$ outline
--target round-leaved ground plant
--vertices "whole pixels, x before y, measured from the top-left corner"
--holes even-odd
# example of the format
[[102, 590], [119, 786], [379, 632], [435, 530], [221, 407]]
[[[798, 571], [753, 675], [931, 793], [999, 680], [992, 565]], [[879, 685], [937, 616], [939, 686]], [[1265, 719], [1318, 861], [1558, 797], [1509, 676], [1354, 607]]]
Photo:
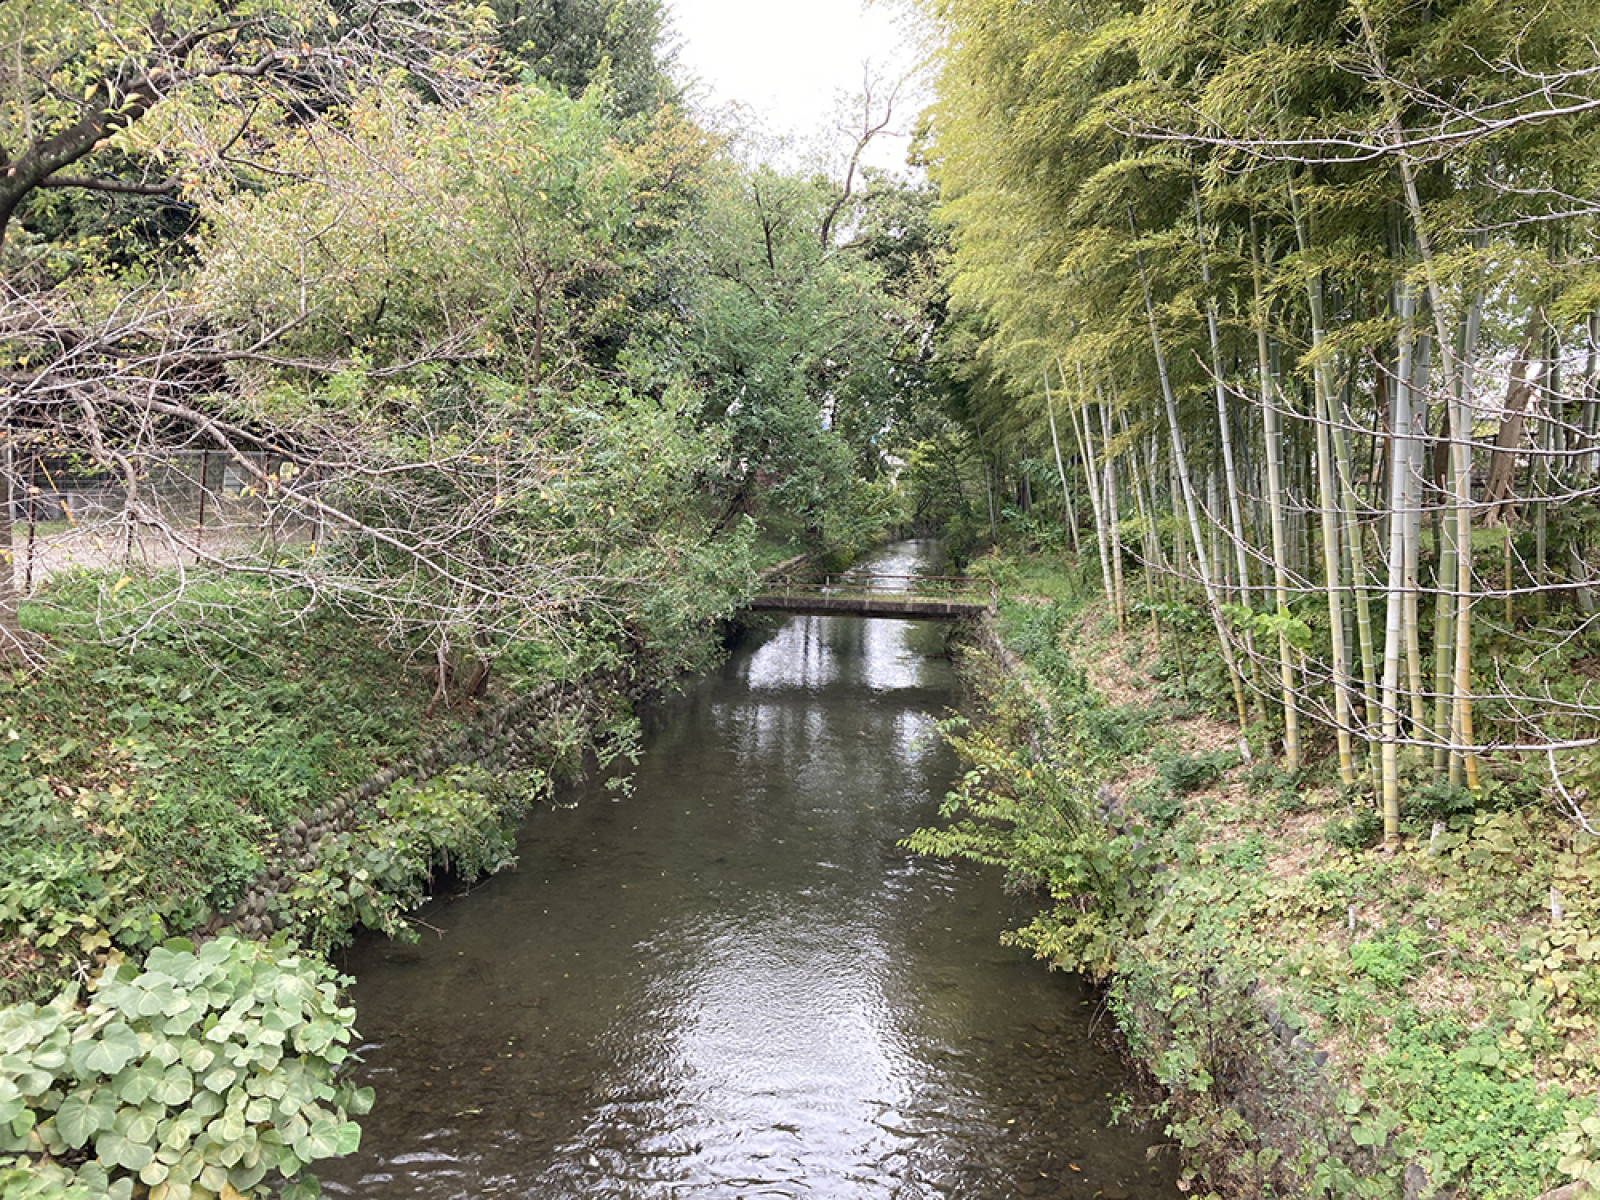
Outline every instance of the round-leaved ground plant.
[[304, 1169], [316, 1160], [350, 1153], [359, 1146], [360, 1128], [350, 1117], [370, 1110], [372, 1094], [338, 1077], [352, 1037], [354, 1010], [339, 1003], [339, 979], [328, 965], [280, 944], [270, 946], [226, 936], [197, 947], [180, 939], [154, 949], [140, 969], [125, 963], [103, 977], [85, 1004], [70, 990], [47, 1006], [24, 1005], [0, 1010], [0, 1195], [90, 1200], [227, 1200], [264, 1195], [268, 1186], [287, 1179], [281, 1200], [319, 1196], [321, 1187]]

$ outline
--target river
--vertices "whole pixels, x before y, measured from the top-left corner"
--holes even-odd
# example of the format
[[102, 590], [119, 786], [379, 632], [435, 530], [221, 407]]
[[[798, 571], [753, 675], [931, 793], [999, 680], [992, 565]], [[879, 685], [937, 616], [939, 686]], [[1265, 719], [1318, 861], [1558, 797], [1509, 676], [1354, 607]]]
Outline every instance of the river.
[[[1130, 1086], [1085, 986], [997, 943], [1002, 930], [1025, 920], [1026, 901], [1004, 895], [993, 872], [910, 855], [897, 840], [932, 819], [959, 767], [932, 727], [960, 699], [941, 624], [803, 616], [746, 640], [723, 669], [651, 710], [631, 793], [592, 786], [530, 815], [519, 837], [519, 868], [423, 909], [420, 945], [362, 939], [347, 957], [363, 1040], [360, 1080], [379, 1089], [359, 1154], [318, 1168], [330, 1196], [568, 1200], [1094, 1197], [1176, 1197], [1170, 1161], [1147, 1154], [1153, 1132], [1112, 1125], [1114, 1099]], [[927, 569], [934, 548], [906, 542], [880, 552], [865, 568], [894, 574]]]

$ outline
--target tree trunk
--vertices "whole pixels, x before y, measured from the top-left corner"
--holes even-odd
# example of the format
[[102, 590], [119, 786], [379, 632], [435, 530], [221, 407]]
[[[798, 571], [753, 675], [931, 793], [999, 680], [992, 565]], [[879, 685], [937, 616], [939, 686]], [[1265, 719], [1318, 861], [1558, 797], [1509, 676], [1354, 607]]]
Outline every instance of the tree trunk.
[[[1153, 493], [1148, 507], [1145, 498], [1145, 486], [1139, 467], [1139, 456], [1135, 448], [1129, 457], [1130, 481], [1140, 524], [1145, 594], [1155, 636], [1157, 658], [1161, 653], [1162, 630], [1157, 605], [1155, 579], [1161, 560], [1159, 541], [1155, 534], [1155, 515], [1153, 509]], [[1124, 433], [1126, 433], [1126, 418], [1123, 414]]]
[[[1443, 367], [1448, 419], [1452, 491], [1449, 521], [1453, 525], [1455, 546], [1454, 659], [1451, 675], [1450, 778], [1453, 783], [1463, 779], [1470, 789], [1477, 791], [1477, 760], [1472, 750], [1471, 659], [1472, 553], [1471, 540], [1471, 466], [1472, 426], [1467, 406], [1471, 391], [1471, 378], [1482, 312], [1482, 296], [1474, 293], [1458, 326], [1460, 346], [1453, 339], [1446, 299], [1417, 182], [1414, 162], [1406, 147], [1405, 133], [1397, 117], [1391, 117], [1388, 128], [1393, 137], [1405, 204], [1426, 280], [1428, 300], [1436, 327]], [[1363, 32], [1377, 67], [1384, 69], [1382, 55], [1365, 9], [1359, 12]], [[1392, 85], [1384, 87], [1390, 101], [1396, 99]]]
[[[1437, 531], [1440, 549], [1434, 584], [1436, 591], [1434, 626], [1433, 692], [1435, 699], [1432, 731], [1436, 739], [1433, 765], [1436, 777], [1446, 778], [1450, 768], [1451, 723], [1455, 605], [1452, 593], [1456, 575], [1456, 524], [1441, 517]], [[1454, 492], [1453, 463], [1447, 458], [1444, 486], [1447, 492]]]
[[1411, 379], [1404, 382], [1411, 388], [1412, 433], [1407, 471], [1404, 514], [1405, 541], [1403, 627], [1405, 632], [1409, 693], [1413, 736], [1420, 736], [1427, 727], [1419, 620], [1420, 566], [1420, 539], [1422, 515], [1426, 428], [1426, 398], [1428, 391], [1431, 339], [1425, 335], [1419, 338], [1413, 352], [1413, 370]]
[[1354, 486], [1353, 471], [1347, 430], [1350, 423], [1348, 408], [1343, 408], [1340, 417], [1331, 430], [1339, 476], [1343, 527], [1343, 548], [1347, 558], [1357, 634], [1357, 645], [1361, 666], [1366, 735], [1369, 742], [1380, 726], [1375, 645], [1362, 531], [1359, 521], [1359, 496]]
[[1542, 310], [1536, 308], [1530, 318], [1521, 351], [1512, 365], [1502, 416], [1491, 458], [1484, 496], [1487, 508], [1485, 524], [1491, 526], [1511, 521], [1514, 512], [1515, 486], [1518, 456], [1525, 436], [1526, 410], [1534, 388], [1528, 376], [1542, 319]]
[[979, 441], [980, 462], [982, 466], [989, 523], [991, 532], [991, 542], [998, 542], [996, 507], [994, 493], [994, 480], [992, 476], [987, 451], [980, 424], [975, 419], [974, 426]]

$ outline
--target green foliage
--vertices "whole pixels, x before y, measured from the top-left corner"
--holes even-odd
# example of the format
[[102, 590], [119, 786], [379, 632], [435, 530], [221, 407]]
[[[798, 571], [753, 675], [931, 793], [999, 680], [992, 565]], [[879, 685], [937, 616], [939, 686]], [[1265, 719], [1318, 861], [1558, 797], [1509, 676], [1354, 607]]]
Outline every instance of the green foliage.
[[[1048, 742], [1027, 753], [1005, 749], [1040, 739], [1047, 726], [1036, 713], [1003, 715], [974, 811], [995, 817], [925, 844], [1002, 863], [1028, 881], [1048, 880], [1053, 903], [1013, 938], [1059, 961], [1111, 972], [1111, 1004], [1135, 1052], [1167, 1090], [1162, 1112], [1174, 1143], [1206, 1168], [1205, 1183], [1226, 1194], [1392, 1195], [1407, 1161], [1423, 1164], [1435, 1187], [1488, 1198], [1531, 1194], [1563, 1174], [1580, 1178], [1600, 1157], [1583, 1123], [1593, 1106], [1549, 1082], [1569, 1039], [1577, 1039], [1567, 1070], [1585, 1081], [1600, 981], [1600, 915], [1593, 911], [1594, 850], [1588, 844], [1549, 861], [1536, 807], [1509, 807], [1441, 786], [1415, 785], [1406, 820], [1419, 827], [1441, 819], [1452, 829], [1414, 852], [1422, 880], [1394, 859], [1366, 854], [1382, 825], [1358, 788], [1347, 792], [1350, 815], [1327, 831], [1346, 854], [1313, 854], [1317, 872], [1285, 880], [1266, 865], [1274, 844], [1257, 828], [1241, 837], [1221, 795], [1209, 802], [1207, 820], [1181, 817], [1181, 798], [1211, 785], [1236, 761], [1233, 753], [1154, 753], [1155, 778], [1129, 797], [1143, 845], [1131, 846], [1099, 829], [1103, 860], [1082, 839], [1036, 835], [1012, 807], [1033, 754], [1069, 757], [1100, 731], [1062, 638], [1062, 616], [1042, 606], [1017, 605], [1003, 617], [1012, 645], [1023, 649], [1046, 698], [1069, 709], [1072, 751]], [[1379, 1046], [1359, 1082], [1330, 1109], [1304, 1100], [1262, 1115], [1259, 1097], [1289, 1086], [1308, 1099], [1326, 1094], [1312, 1044], [1296, 1036], [1297, 1026], [1268, 1028], [1258, 983], [1285, 997], [1282, 1017], [1313, 1010], [1332, 1035]], [[1431, 973], [1467, 955], [1488, 960], [1493, 1017], [1470, 1033], [1436, 1003]], [[1553, 886], [1564, 908], [1563, 919], [1509, 955], [1480, 948], [1464, 919], [1496, 907], [1514, 922], [1547, 913]], [[1318, 801], [1295, 790], [1306, 783], [1262, 764], [1250, 772], [1251, 793], [1292, 797], [1296, 810]], [[1134, 882], [1125, 894], [1085, 886], [1098, 860], [1116, 863]], [[1425, 1019], [1411, 998], [1420, 992], [1432, 1001]], [[1286, 804], [1281, 800], [1265, 811], [1269, 823]]]
[[[466, 324], [479, 360], [496, 364], [508, 379], [528, 372], [536, 383], [552, 360], [577, 348], [602, 297], [572, 293], [581, 281], [613, 280], [628, 195], [626, 169], [608, 140], [609, 129], [600, 97], [572, 101], [530, 85], [498, 91], [453, 112], [389, 87], [365, 94], [344, 113], [345, 135], [330, 144], [316, 125], [278, 142], [267, 165], [306, 182], [227, 195], [212, 209], [199, 286], [210, 313], [239, 340], [250, 341], [277, 327], [294, 327], [280, 344], [284, 354], [319, 357], [356, 352], [355, 368], [427, 361], [429, 347]], [[281, 251], [314, 233], [320, 270]], [[540, 333], [531, 343], [521, 335], [524, 324]], [[346, 395], [358, 396], [357, 380], [345, 381]]]
[[[1192, 1155], [1211, 1146], [1230, 1146], [1235, 1167], [1270, 1169], [1271, 1159], [1257, 1159], [1254, 1134], [1227, 1102], [1235, 1085], [1254, 1073], [1249, 1064], [1261, 1057], [1263, 1039], [1271, 1035], [1249, 994], [1246, 978], [1219, 944], [1197, 930], [1185, 943], [1165, 950], [1152, 946], [1125, 946], [1108, 1001], [1137, 1056], [1147, 1063], [1169, 1097], [1163, 1108], [1170, 1131]], [[1251, 1151], [1249, 1162], [1238, 1157], [1241, 1150]]]
[[1050, 719], [1063, 722], [1077, 752], [1085, 755], [1086, 765], [1096, 768], [1108, 767], [1142, 752], [1150, 743], [1151, 726], [1161, 715], [1157, 708], [1144, 705], [1109, 707], [1090, 691], [1084, 670], [1075, 664], [1064, 642], [1066, 622], [1081, 601], [1074, 599], [1060, 600], [1048, 605], [1008, 602], [1003, 595], [998, 628], [1005, 643], [1028, 663], [1031, 678], [1046, 689], [1050, 702]]
[[1362, 850], [1376, 845], [1383, 835], [1383, 822], [1381, 813], [1374, 807], [1365, 806], [1356, 809], [1347, 816], [1330, 820], [1324, 827], [1324, 835], [1331, 844], [1346, 850]]
[[[1392, 1198], [1408, 1162], [1425, 1167], [1436, 1193], [1510, 1200], [1600, 1172], [1594, 1109], [1596, 1012], [1600, 1007], [1600, 843], [1522, 792], [1528, 781], [1496, 777], [1476, 796], [1417, 774], [1404, 801], [1405, 823], [1420, 836], [1389, 854], [1370, 854], [1382, 824], [1364, 788], [1317, 788], [1315, 767], [1292, 777], [1264, 762], [1248, 772], [1252, 804], [1220, 789], [1207, 796], [1205, 815], [1181, 813], [1181, 798], [1235, 764], [1232, 753], [1179, 753], [1145, 717], [1154, 779], [1127, 792], [1138, 843], [1127, 846], [1100, 829], [1108, 860], [1127, 854], [1129, 894], [1095, 895], [1064, 870], [1050, 904], [1015, 939], [1061, 961], [1109, 970], [1111, 1004], [1134, 1052], [1167, 1089], [1161, 1115], [1181, 1152], [1205, 1170], [1187, 1176], [1197, 1192]], [[1015, 778], [1006, 747], [1021, 764], [1036, 756], [1077, 762], [1089, 791], [1090, 764], [1116, 772], [1123, 764], [1088, 747], [1096, 711], [1063, 641], [1062, 614], [1018, 603], [1002, 614], [1012, 645], [1025, 649], [1043, 700], [1072, 714], [1055, 728], [1020, 702], [1002, 713], [991, 779]], [[1047, 878], [1054, 866], [1014, 830], [1019, 820], [1008, 813], [953, 846], [1003, 864], [1036, 863], [1022, 878]], [[1284, 821], [1285, 811], [1342, 811], [1324, 832], [1333, 847], [1318, 847], [1313, 820]], [[1093, 875], [1094, 852], [1060, 836], [1074, 869]], [[1003, 561], [994, 568], [1010, 584], [1024, 569]]]
[[941, 812], [949, 824], [916, 831], [905, 844], [920, 853], [962, 857], [1004, 866], [1013, 885], [1041, 890], [1053, 903], [1052, 910], [1006, 937], [1052, 963], [1099, 976], [1107, 974], [1116, 958], [1116, 940], [1145, 904], [1143, 889], [1150, 862], [1149, 852], [1136, 838], [1112, 836], [1091, 810], [1089, 780], [1081, 764], [1070, 758], [1043, 756], [1015, 748], [1006, 726], [1026, 712], [1013, 699], [999, 728], [976, 729], [959, 719], [944, 723], [941, 732], [968, 765], [956, 790], [947, 797]]
[[576, 99], [593, 85], [602, 88], [620, 115], [632, 116], [649, 112], [667, 98], [672, 90], [660, 57], [665, 12], [659, 0], [493, 0], [499, 44], [514, 64], [523, 64]]
[[266, 1195], [274, 1177], [292, 1181], [284, 1196], [314, 1197], [318, 1188], [303, 1169], [320, 1159], [354, 1152], [361, 1129], [349, 1118], [369, 1110], [373, 1096], [337, 1076], [352, 1037], [353, 1009], [341, 1006], [332, 969], [282, 946], [266, 947], [225, 936], [198, 948], [179, 940], [153, 949], [142, 969], [125, 964], [107, 972], [82, 1008], [69, 991], [48, 1006], [22, 1005], [0, 1011], [0, 1156], [0, 1181], [7, 1196], [210, 1198]]
[[1175, 824], [1184, 812], [1183, 794], [1155, 783], [1137, 790], [1131, 800], [1132, 811], [1141, 823], [1155, 830], [1166, 830]]
[[1272, 613], [1256, 612], [1240, 605], [1225, 605], [1222, 610], [1236, 629], [1250, 632], [1263, 645], [1273, 645], [1282, 637], [1295, 649], [1308, 650], [1313, 646], [1312, 628], [1306, 621], [1297, 616], [1287, 607]]
[[1156, 754], [1156, 775], [1137, 791], [1134, 797], [1134, 808], [1147, 823], [1157, 828], [1170, 827], [1183, 811], [1185, 798], [1214, 784], [1221, 779], [1224, 772], [1239, 762], [1237, 751], [1224, 748], [1196, 754]]
[[1209, 786], [1220, 779], [1224, 771], [1238, 763], [1238, 755], [1234, 750], [1224, 749], [1192, 755], [1178, 755], [1164, 758], [1158, 763], [1157, 774], [1162, 786], [1175, 795], [1187, 795]]
[[1394, 991], [1401, 991], [1421, 963], [1418, 937], [1414, 930], [1404, 926], [1389, 935], [1358, 942], [1350, 948], [1351, 965], [1355, 970], [1369, 979], [1378, 987]]
[[23, 619], [53, 641], [55, 660], [44, 674], [0, 677], [0, 790], [9, 800], [0, 811], [0, 936], [29, 966], [24, 974], [0, 970], [0, 994], [12, 999], [48, 994], [103, 949], [97, 938], [136, 954], [232, 905], [263, 863], [261, 848], [294, 815], [330, 801], [372, 773], [386, 757], [416, 747], [427, 689], [369, 634], [336, 613], [306, 614], [291, 598], [207, 585], [192, 577], [175, 603], [160, 576], [116, 586], [90, 575], [66, 575], [56, 577]]
[[[689, 369], [703, 397], [702, 424], [722, 432], [734, 452], [708, 475], [708, 485], [729, 513], [777, 511], [803, 524], [815, 545], [857, 539], [865, 528], [901, 514], [886, 505], [887, 493], [865, 488], [888, 470], [884, 438], [904, 417], [910, 388], [902, 366], [921, 324], [913, 301], [891, 288], [886, 263], [834, 240], [861, 202], [842, 196], [836, 183], [819, 174], [785, 173], [767, 165], [742, 171], [724, 168], [712, 178], [704, 208], [682, 236], [693, 244], [698, 271], [684, 282], [697, 313]], [[869, 195], [893, 192], [895, 184], [878, 179]]]
[[1513, 1200], [1524, 1195], [1551, 1167], [1551, 1150], [1569, 1130], [1581, 1130], [1582, 1114], [1592, 1105], [1526, 1078], [1527, 1056], [1494, 1027], [1466, 1031], [1447, 1020], [1423, 1021], [1403, 1005], [1386, 1050], [1362, 1075], [1367, 1101], [1346, 1101], [1359, 1138], [1365, 1131], [1397, 1128], [1411, 1153], [1415, 1154], [1439, 1191], [1458, 1187], [1487, 1200]]
[[[899, 477], [899, 487], [906, 500], [908, 521], [915, 532], [937, 534], [953, 560], [959, 563], [968, 562], [989, 534], [988, 516], [984, 502], [984, 467], [975, 447], [954, 422], [946, 420], [929, 429], [905, 452], [906, 464]], [[925, 416], [922, 423], [934, 424]]]
[[547, 793], [547, 777], [535, 772], [494, 773], [462, 766], [418, 784], [400, 780], [380, 797], [380, 817], [355, 833], [328, 833], [316, 843], [316, 862], [308, 869], [295, 870], [269, 906], [278, 927], [324, 956], [348, 942], [356, 928], [370, 928], [391, 936], [410, 936], [405, 914], [421, 903], [438, 872], [452, 872], [464, 880], [492, 874], [513, 865], [516, 820], [536, 798]]
[[1480, 798], [1464, 787], [1450, 783], [1447, 779], [1430, 778], [1417, 786], [1408, 789], [1401, 799], [1402, 818], [1424, 827], [1434, 821], [1443, 821], [1457, 828], [1482, 806]]
[[1558, 1155], [1557, 1168], [1563, 1175], [1594, 1188], [1600, 1188], [1600, 1115], [1571, 1110], [1564, 1114], [1564, 1127], [1553, 1136], [1552, 1145]]
[[[1149, 912], [1144, 929], [1123, 941], [1108, 1001], [1137, 1058], [1148, 1065], [1167, 1095], [1158, 1111], [1187, 1161], [1204, 1170], [1206, 1181], [1224, 1195], [1320, 1194], [1299, 1192], [1303, 1159], [1327, 1160], [1321, 1170], [1338, 1174], [1345, 1181], [1340, 1196], [1367, 1195], [1366, 1165], [1353, 1161], [1331, 1140], [1337, 1136], [1317, 1098], [1320, 1094], [1310, 1050], [1283, 1044], [1299, 1032], [1291, 1010], [1281, 1010], [1276, 1028], [1267, 1018], [1270, 1005], [1257, 986], [1268, 963], [1282, 960], [1281, 947], [1259, 944], [1252, 933], [1269, 889], [1259, 842], [1248, 838], [1186, 857], [1164, 881], [1163, 891]], [[1295, 1095], [1291, 1104], [1262, 1103], [1262, 1096]]]
[[1304, 789], [1307, 783], [1303, 772], [1289, 773], [1284, 771], [1271, 759], [1260, 759], [1251, 765], [1244, 775], [1248, 792], [1253, 796], [1270, 796], [1274, 806], [1284, 812], [1298, 812], [1303, 810], [1306, 804]]

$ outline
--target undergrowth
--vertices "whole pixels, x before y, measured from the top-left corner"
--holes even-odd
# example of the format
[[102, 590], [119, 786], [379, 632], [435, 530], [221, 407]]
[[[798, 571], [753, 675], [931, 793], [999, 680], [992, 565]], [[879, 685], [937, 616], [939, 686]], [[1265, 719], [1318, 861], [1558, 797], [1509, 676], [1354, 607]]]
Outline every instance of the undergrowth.
[[0, 940], [0, 1001], [40, 998], [71, 978], [108, 945], [135, 955], [229, 907], [263, 865], [262, 847], [283, 824], [346, 791], [386, 763], [415, 751], [430, 731], [428, 681], [365, 631], [337, 613], [288, 605], [283, 598], [191, 580], [178, 599], [168, 600], [161, 580], [133, 580], [110, 590], [89, 574], [53, 579], [41, 601], [23, 606], [25, 624], [48, 641], [46, 669], [0, 673]]
[[[1134, 1052], [1164, 1088], [1167, 1131], [1185, 1155], [1190, 1194], [1221, 1196], [1395, 1197], [1522, 1200], [1571, 1180], [1600, 1184], [1600, 842], [1557, 811], [1516, 763], [1497, 763], [1496, 778], [1477, 795], [1434, 782], [1422, 763], [1409, 772], [1400, 850], [1374, 851], [1373, 797], [1361, 787], [1340, 793], [1316, 763], [1291, 778], [1261, 760], [1245, 768], [1236, 753], [1186, 745], [1170, 716], [1180, 712], [1149, 677], [1132, 705], [1107, 707], [1083, 664], [1103, 663], [1125, 692], [1143, 671], [1132, 647], [1071, 598], [1004, 604], [997, 624], [1004, 642], [1023, 659], [1042, 708], [1031, 709], [1015, 685], [997, 684], [983, 720], [946, 729], [970, 768], [947, 802], [945, 824], [911, 839], [918, 849], [997, 862], [1041, 895], [1039, 916], [1011, 936], [1054, 964], [1101, 978]], [[1177, 646], [1169, 622], [1163, 660], [1185, 662], [1186, 688], [1206, 674], [1200, 654]], [[1002, 559], [989, 569], [1018, 580], [1028, 571]]]

